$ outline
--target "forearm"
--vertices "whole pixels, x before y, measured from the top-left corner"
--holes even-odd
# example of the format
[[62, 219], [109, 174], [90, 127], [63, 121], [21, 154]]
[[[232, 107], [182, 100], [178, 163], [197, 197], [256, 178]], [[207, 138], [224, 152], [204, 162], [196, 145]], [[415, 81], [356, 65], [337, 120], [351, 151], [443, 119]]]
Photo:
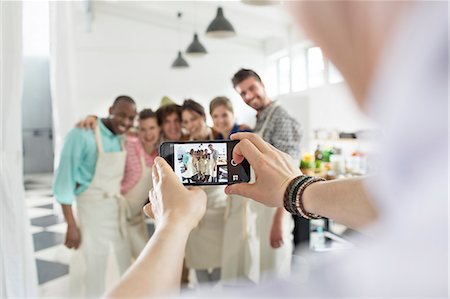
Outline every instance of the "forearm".
[[61, 204], [64, 217], [69, 227], [70, 226], [76, 226], [76, 222], [74, 216], [73, 217], [72, 205], [62, 204]]
[[370, 200], [366, 192], [363, 184], [364, 178], [354, 178], [350, 179], [346, 179], [315, 183], [306, 188], [303, 194], [303, 204], [306, 211], [315, 214], [332, 219], [337, 222], [356, 229], [361, 228], [369, 224], [375, 220], [377, 216], [377, 212]]
[[186, 244], [190, 231], [181, 225], [177, 224], [162, 224], [155, 232], [139, 257], [120, 282], [106, 297], [108, 298], [155, 297], [162, 297], [178, 291], [180, 286], [182, 266]]

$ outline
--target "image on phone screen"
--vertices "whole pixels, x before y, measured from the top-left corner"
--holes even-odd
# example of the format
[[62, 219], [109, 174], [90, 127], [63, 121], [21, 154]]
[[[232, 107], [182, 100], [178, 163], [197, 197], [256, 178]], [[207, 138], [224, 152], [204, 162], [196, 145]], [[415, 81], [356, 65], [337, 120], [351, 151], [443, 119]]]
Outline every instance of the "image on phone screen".
[[247, 161], [245, 160], [239, 164], [234, 163], [232, 159], [232, 152], [234, 147], [238, 142], [226, 140], [221, 142], [215, 141], [179, 142], [167, 142], [162, 144], [160, 148], [160, 154], [171, 166], [177, 176], [184, 185], [223, 185], [249, 181], [250, 177], [250, 167]]

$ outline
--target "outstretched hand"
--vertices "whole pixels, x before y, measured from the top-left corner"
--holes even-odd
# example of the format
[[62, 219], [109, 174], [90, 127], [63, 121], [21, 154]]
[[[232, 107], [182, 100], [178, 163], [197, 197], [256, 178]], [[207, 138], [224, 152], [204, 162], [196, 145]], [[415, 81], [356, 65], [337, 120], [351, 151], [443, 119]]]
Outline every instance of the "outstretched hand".
[[153, 169], [153, 188], [149, 193], [150, 203], [144, 207], [145, 213], [150, 217], [154, 218], [158, 226], [162, 224], [176, 224], [184, 227], [188, 229], [194, 229], [202, 218], [206, 210], [206, 195], [203, 190], [197, 187], [187, 189], [180, 181], [167, 162], [162, 157], [157, 157], [154, 162]]
[[227, 186], [225, 190], [226, 194], [236, 194], [253, 199], [267, 206], [274, 207], [283, 207], [283, 201], [284, 193], [291, 180], [300, 175], [301, 171], [294, 162], [289, 155], [285, 154], [266, 142], [260, 137], [253, 133], [236, 133], [231, 136], [231, 140], [240, 140], [233, 150], [233, 160], [238, 163], [242, 162], [244, 158], [248, 160], [254, 171], [256, 177], [254, 183], [241, 183]]

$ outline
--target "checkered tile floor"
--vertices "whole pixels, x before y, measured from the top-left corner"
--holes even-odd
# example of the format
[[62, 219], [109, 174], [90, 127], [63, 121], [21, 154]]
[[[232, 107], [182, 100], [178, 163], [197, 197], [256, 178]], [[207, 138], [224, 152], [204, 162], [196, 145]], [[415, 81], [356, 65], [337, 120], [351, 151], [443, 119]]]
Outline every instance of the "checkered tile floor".
[[[59, 206], [54, 199], [51, 190], [52, 174], [40, 174], [38, 175], [29, 175], [25, 176], [26, 202], [31, 225], [31, 232], [33, 236], [35, 256], [38, 274], [39, 292], [39, 297], [67, 297], [69, 294], [69, 278], [68, 274], [71, 251], [63, 245], [66, 228], [67, 227]], [[154, 232], [151, 224], [148, 224], [150, 233]]]
[[31, 225], [31, 232], [33, 236], [36, 263], [38, 275], [39, 291], [40, 297], [56, 297], [68, 295], [68, 267], [70, 256], [70, 250], [62, 245], [66, 228], [64, 221], [63, 216], [59, 214], [58, 206], [54, 202], [53, 196], [51, 190], [52, 174], [40, 174], [38, 175], [29, 175], [25, 176], [26, 202]]

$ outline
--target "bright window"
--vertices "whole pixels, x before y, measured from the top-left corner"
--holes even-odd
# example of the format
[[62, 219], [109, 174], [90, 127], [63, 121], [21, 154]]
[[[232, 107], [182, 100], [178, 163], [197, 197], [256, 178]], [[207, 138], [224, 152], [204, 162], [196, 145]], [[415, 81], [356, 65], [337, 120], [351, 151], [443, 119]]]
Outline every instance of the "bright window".
[[266, 89], [267, 94], [270, 98], [279, 94], [278, 89], [278, 75], [277, 64], [278, 63], [274, 62], [268, 66], [265, 77], [264, 81]]
[[275, 96], [292, 92], [298, 92], [322, 86], [326, 84], [333, 84], [343, 82], [344, 78], [337, 69], [323, 54], [320, 48], [316, 47], [303, 48], [297, 47], [292, 51], [292, 63], [290, 57], [285, 55], [280, 58], [273, 58], [266, 70], [265, 80], [268, 81], [266, 85], [266, 89], [269, 96]]
[[281, 94], [285, 94], [290, 92], [290, 59], [288, 56], [284, 56], [286, 57], [283, 57], [278, 60], [279, 88], [279, 93]]
[[295, 92], [301, 91], [306, 89], [307, 87], [307, 79], [306, 62], [306, 58], [305, 51], [303, 50], [294, 55], [292, 65], [292, 91]]
[[324, 65], [324, 61], [321, 49], [318, 47], [312, 47], [307, 49], [308, 76], [308, 87], [312, 88], [320, 86], [324, 84], [325, 78], [324, 69], [325, 71]]
[[24, 1], [23, 4], [23, 56], [49, 56], [49, 5], [47, 1]]

